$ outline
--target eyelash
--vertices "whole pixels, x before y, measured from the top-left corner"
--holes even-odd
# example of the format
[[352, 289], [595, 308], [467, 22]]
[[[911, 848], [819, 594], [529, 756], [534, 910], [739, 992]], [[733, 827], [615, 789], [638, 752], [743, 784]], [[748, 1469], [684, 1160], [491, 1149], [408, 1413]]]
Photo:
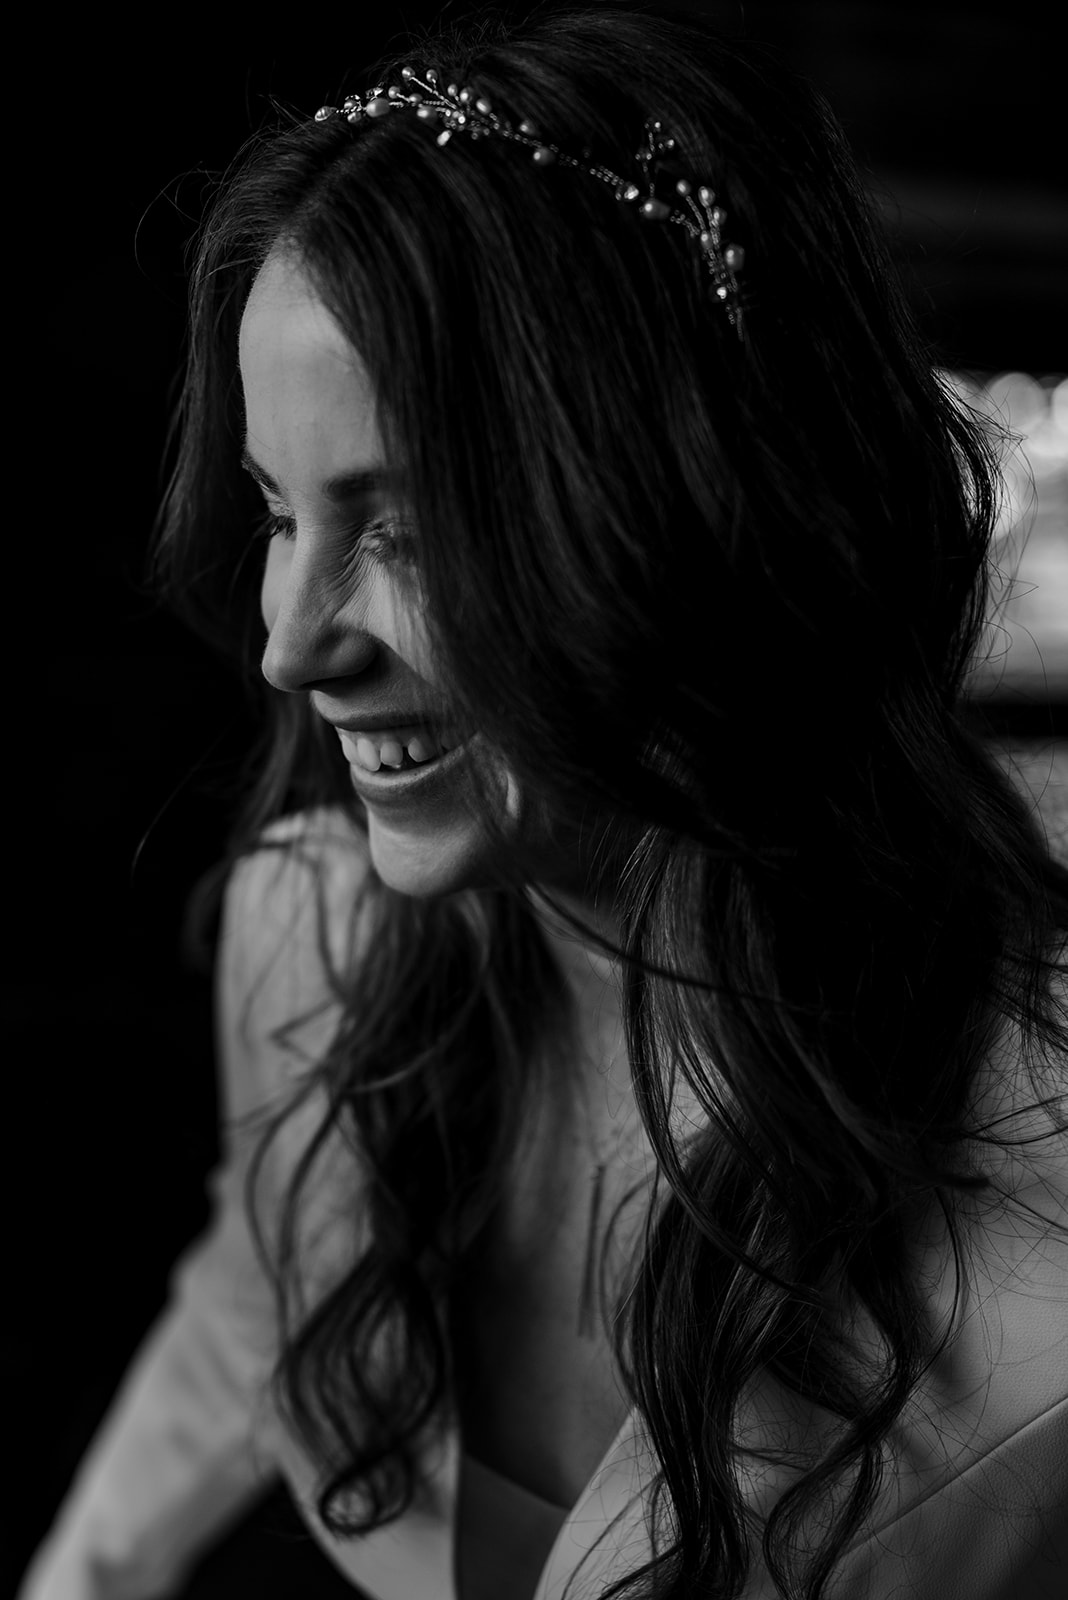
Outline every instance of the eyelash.
[[[404, 521], [386, 516], [375, 516], [353, 526], [347, 533], [361, 553], [385, 561], [412, 562], [414, 558], [411, 533]], [[268, 541], [276, 537], [291, 542], [295, 533], [294, 519], [290, 516], [268, 511], [260, 525], [259, 536]]]

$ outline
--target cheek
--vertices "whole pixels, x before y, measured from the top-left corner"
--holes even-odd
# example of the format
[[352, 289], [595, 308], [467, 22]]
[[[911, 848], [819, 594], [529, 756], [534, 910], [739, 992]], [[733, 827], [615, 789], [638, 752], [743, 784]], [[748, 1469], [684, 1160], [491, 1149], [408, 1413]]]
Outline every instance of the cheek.
[[392, 580], [383, 572], [373, 586], [368, 621], [376, 625], [380, 637], [386, 639], [408, 665], [429, 683], [436, 683], [437, 675], [422, 603], [417, 594], [401, 581]]

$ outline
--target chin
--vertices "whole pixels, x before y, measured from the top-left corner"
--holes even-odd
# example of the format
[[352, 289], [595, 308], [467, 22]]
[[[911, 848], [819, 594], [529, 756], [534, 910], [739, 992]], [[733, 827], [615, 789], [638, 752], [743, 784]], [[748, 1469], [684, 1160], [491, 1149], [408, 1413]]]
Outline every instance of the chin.
[[368, 849], [375, 870], [382, 882], [397, 892], [415, 898], [430, 898], [473, 888], [485, 888], [501, 883], [501, 873], [495, 869], [495, 856], [500, 856], [474, 818], [453, 819], [448, 826], [417, 828], [385, 819], [367, 806]]

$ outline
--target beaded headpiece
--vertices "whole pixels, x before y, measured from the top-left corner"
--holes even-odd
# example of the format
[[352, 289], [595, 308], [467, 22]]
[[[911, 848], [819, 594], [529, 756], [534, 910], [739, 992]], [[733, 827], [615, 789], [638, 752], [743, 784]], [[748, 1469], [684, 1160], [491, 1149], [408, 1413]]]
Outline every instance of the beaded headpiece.
[[487, 98], [451, 83], [441, 92], [436, 71], [428, 69], [421, 79], [409, 65], [401, 71], [404, 87], [378, 85], [363, 96], [347, 96], [341, 107], [325, 106], [316, 111], [315, 120], [321, 123], [339, 115], [354, 126], [364, 119], [412, 109], [421, 120], [440, 119], [445, 125], [435, 138], [441, 148], [459, 131], [475, 140], [494, 135], [530, 149], [536, 166], [559, 164], [587, 173], [612, 188], [618, 201], [634, 206], [644, 220], [680, 225], [699, 247], [712, 281], [714, 294], [741, 337], [742, 316], [736, 275], [745, 264], [742, 247], [723, 241], [722, 230], [726, 215], [710, 186], [680, 176], [673, 181], [673, 198], [669, 201], [655, 196], [656, 168], [675, 150], [675, 140], [664, 129], [660, 120], [646, 119], [643, 144], [636, 154], [646, 189], [603, 166], [590, 164], [588, 151], [579, 160], [545, 139], [528, 119], [514, 127], [494, 113]]

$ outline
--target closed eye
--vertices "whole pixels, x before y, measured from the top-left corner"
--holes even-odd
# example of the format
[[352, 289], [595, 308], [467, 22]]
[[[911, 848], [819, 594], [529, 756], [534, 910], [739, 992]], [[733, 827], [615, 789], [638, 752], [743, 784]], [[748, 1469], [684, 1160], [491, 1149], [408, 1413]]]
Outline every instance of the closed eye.
[[[381, 560], [414, 563], [415, 551], [411, 526], [401, 518], [379, 515], [362, 521], [344, 532], [342, 538], [353, 545], [352, 553]], [[269, 509], [258, 530], [258, 537], [268, 540], [279, 538], [288, 542], [295, 537], [296, 530], [295, 519], [290, 515]]]

